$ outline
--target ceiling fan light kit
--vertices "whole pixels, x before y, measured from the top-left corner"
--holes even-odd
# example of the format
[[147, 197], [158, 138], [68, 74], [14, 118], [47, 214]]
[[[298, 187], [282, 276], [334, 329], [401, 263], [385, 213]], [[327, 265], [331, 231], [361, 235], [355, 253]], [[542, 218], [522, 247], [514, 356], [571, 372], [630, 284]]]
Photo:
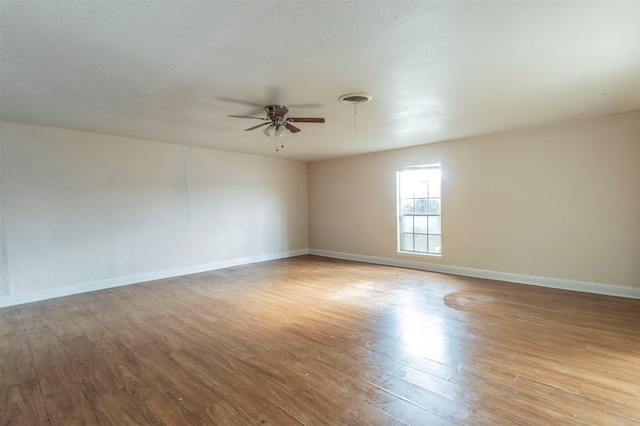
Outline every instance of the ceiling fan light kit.
[[284, 137], [292, 133], [283, 125], [279, 125], [277, 126], [272, 124], [263, 130], [263, 132], [266, 136], [271, 137], [280, 137], [278, 138]]

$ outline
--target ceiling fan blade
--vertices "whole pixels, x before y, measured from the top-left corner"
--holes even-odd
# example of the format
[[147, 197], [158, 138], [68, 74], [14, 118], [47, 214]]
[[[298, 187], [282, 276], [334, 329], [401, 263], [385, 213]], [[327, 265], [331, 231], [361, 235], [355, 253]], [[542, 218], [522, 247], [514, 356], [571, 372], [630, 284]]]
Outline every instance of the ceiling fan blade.
[[286, 122], [285, 121], [284, 126], [292, 133], [296, 133], [302, 130], [298, 128]]
[[289, 107], [296, 108], [317, 108], [322, 107], [322, 105], [317, 103], [313, 103], [315, 104], [290, 104], [286, 105]]
[[324, 123], [326, 119], [322, 118], [296, 118], [292, 117], [287, 119], [288, 121], [293, 122], [298, 122], [317, 123]]
[[271, 124], [268, 122], [266, 122], [261, 124], [245, 129], [245, 131], [250, 131], [266, 125]]
[[259, 107], [263, 107], [263, 105], [258, 103], [238, 99], [223, 97], [216, 97], [216, 99], [227, 102], [243, 105]]
[[235, 115], [230, 115], [227, 117], [242, 118], [250, 118], [255, 119], [266, 120], [266, 118], [260, 117], [245, 116]]

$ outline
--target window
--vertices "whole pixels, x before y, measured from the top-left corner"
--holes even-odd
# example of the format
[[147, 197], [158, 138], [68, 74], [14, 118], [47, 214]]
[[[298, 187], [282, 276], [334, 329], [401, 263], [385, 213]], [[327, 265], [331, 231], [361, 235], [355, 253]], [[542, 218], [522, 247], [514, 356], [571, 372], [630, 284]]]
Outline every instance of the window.
[[441, 224], [441, 202], [440, 183], [441, 175], [440, 164], [405, 167], [397, 169], [398, 199], [398, 227], [399, 251], [404, 252], [438, 255], [442, 255]]

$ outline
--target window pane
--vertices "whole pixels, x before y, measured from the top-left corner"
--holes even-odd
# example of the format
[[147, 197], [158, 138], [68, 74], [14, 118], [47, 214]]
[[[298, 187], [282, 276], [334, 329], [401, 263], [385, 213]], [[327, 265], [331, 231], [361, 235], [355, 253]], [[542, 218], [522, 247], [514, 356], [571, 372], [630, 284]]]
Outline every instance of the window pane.
[[430, 253], [434, 253], [441, 254], [442, 250], [441, 243], [441, 236], [439, 235], [429, 235], [428, 238], [429, 251]]
[[415, 202], [415, 214], [427, 214], [427, 199], [416, 199]]
[[428, 182], [420, 182], [415, 188], [415, 198], [427, 198], [429, 193], [428, 187], [429, 188]]
[[401, 250], [404, 251], [413, 251], [414, 246], [413, 245], [413, 234], [402, 234], [401, 245]]
[[418, 233], [422, 233], [426, 234], [428, 232], [427, 223], [427, 216], [415, 216], [414, 219], [414, 228], [413, 232]]
[[428, 202], [428, 214], [433, 215], [440, 215], [440, 199], [429, 199]]
[[405, 216], [401, 217], [401, 232], [406, 233], [410, 233], [414, 232], [413, 220], [414, 216]]
[[409, 214], [413, 214], [414, 212], [414, 200], [412, 199], [403, 199], [401, 202], [401, 213], [402, 215]]
[[415, 244], [414, 251], [419, 252], [424, 252], [424, 253], [428, 252], [428, 244], [427, 235], [415, 234]]
[[428, 230], [429, 234], [441, 234], [441, 217], [439, 216], [428, 216]]
[[401, 184], [400, 187], [400, 197], [403, 198], [414, 198], [414, 191], [412, 186], [404, 184], [405, 185]]
[[427, 195], [431, 198], [439, 198], [441, 197], [440, 190], [440, 180], [433, 182], [432, 181], [429, 187], [429, 195]]

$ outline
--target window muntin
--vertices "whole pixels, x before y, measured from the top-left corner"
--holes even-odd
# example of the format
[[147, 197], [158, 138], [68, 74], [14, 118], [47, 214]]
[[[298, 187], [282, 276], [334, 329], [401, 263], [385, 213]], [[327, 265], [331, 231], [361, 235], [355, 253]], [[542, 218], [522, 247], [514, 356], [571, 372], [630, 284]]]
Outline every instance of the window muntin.
[[399, 251], [404, 252], [435, 255], [442, 255], [441, 208], [441, 198], [440, 185], [441, 175], [440, 164], [425, 165], [399, 168], [397, 172], [398, 194], [398, 241]]

